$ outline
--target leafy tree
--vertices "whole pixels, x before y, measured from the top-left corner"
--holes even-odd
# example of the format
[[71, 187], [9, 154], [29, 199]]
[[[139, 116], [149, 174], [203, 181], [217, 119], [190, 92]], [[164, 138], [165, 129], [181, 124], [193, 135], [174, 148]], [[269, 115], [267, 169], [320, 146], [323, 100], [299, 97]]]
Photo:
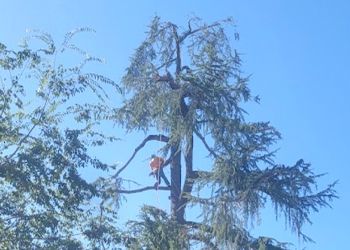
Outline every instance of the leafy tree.
[[[93, 30], [85, 28], [68, 32], [62, 44], [58, 48], [49, 34], [33, 31], [18, 50], [12, 50], [0, 42], [0, 191], [0, 249], [84, 249], [88, 246], [92, 249], [100, 249], [120, 243], [120, 236], [115, 226], [115, 212], [102, 203], [96, 208], [91, 204], [92, 199], [100, 199], [101, 195], [94, 183], [88, 182], [82, 174], [82, 169], [91, 168], [105, 172], [114, 167], [104, 163], [89, 153], [89, 149], [115, 139], [99, 132], [98, 123], [92, 122], [91, 117], [97, 117], [101, 123], [105, 112], [106, 90], [110, 88], [119, 91], [118, 85], [102, 75], [85, 71], [85, 65], [101, 59], [92, 57], [72, 43], [73, 36], [80, 32]], [[71, 48], [83, 56], [81, 63], [68, 67], [58, 62]], [[89, 102], [84, 103], [82, 96], [88, 97]], [[72, 62], [75, 57], [69, 57]]]
[[[310, 222], [310, 212], [317, 212], [321, 207], [330, 206], [330, 201], [336, 197], [334, 183], [319, 192], [316, 188], [317, 179], [323, 175], [313, 173], [310, 164], [301, 159], [291, 166], [275, 162], [275, 151], [270, 148], [280, 139], [280, 133], [268, 122], [249, 122], [245, 120], [246, 112], [242, 107], [242, 103], [259, 100], [252, 96], [247, 84], [249, 79], [240, 72], [241, 62], [240, 56], [231, 46], [231, 42], [225, 32], [225, 27], [231, 20], [218, 21], [208, 25], [197, 19], [190, 19], [186, 28], [182, 28], [170, 22], [162, 22], [157, 16], [151, 23], [146, 38], [136, 50], [122, 82], [122, 86], [125, 92], [125, 100], [122, 106], [115, 110], [114, 119], [129, 132], [143, 131], [147, 136], [135, 150], [126, 164], [119, 169], [112, 179], [104, 180], [104, 189], [117, 196], [156, 189], [158, 187], [149, 186], [132, 190], [123, 187], [122, 174], [139, 151], [151, 141], [159, 141], [163, 143], [161, 156], [166, 157], [164, 167], [170, 166], [171, 187], [161, 186], [157, 189], [170, 193], [171, 217], [153, 207], [146, 206], [142, 211], [140, 221], [130, 223], [125, 244], [131, 248], [140, 249], [177, 249], [188, 248], [199, 242], [204, 248], [247, 249], [286, 249], [287, 245], [279, 243], [273, 239], [264, 237], [253, 238], [245, 228], [246, 222], [255, 219], [268, 202], [272, 203], [277, 215], [284, 215], [287, 223], [293, 231], [305, 240], [312, 240], [302, 233], [302, 227], [306, 222]], [[208, 166], [199, 166], [193, 160], [194, 145], [203, 144], [209, 154], [212, 164]], [[196, 221], [186, 217], [185, 212], [194, 206], [201, 209], [201, 215]]]
[[[267, 202], [273, 202], [276, 214], [283, 214], [292, 230], [305, 239], [310, 239], [302, 233], [302, 225], [310, 221], [309, 214], [328, 204], [336, 195], [333, 184], [320, 191], [316, 191], [316, 181], [321, 175], [313, 173], [309, 164], [299, 159], [293, 167], [275, 163], [275, 152], [270, 148], [281, 136], [268, 122], [246, 122], [242, 103], [258, 99], [251, 96], [247, 83], [249, 79], [240, 73], [240, 55], [233, 49], [224, 29], [230, 19], [208, 25], [197, 19], [191, 19], [184, 30], [169, 22], [161, 22], [157, 16], [152, 22], [146, 39], [136, 51], [122, 81], [125, 97], [121, 107], [115, 108], [107, 103], [108, 93], [121, 91], [117, 85], [106, 77], [86, 70], [89, 63], [102, 61], [91, 56], [71, 42], [77, 32], [93, 30], [84, 28], [68, 33], [58, 48], [49, 34], [34, 31], [19, 50], [11, 50], [0, 42], [0, 249], [116, 249], [120, 246], [132, 249], [188, 249], [199, 243], [203, 249], [286, 249], [286, 245], [268, 237], [253, 238], [244, 227], [246, 222], [255, 218]], [[170, 166], [171, 186], [147, 186], [137, 189], [126, 189], [122, 174], [134, 158], [151, 140], [163, 143], [162, 156], [166, 158], [164, 167]], [[143, 131], [147, 136], [135, 149], [129, 160], [110, 178], [106, 174], [117, 167], [105, 163], [92, 154], [94, 148], [116, 139], [99, 128], [107, 121], [112, 121], [122, 126], [129, 132]], [[131, 220], [123, 232], [118, 229], [116, 212], [124, 195], [155, 189], [170, 193], [170, 215], [150, 205], [142, 208], [139, 221]], [[211, 159], [211, 166], [199, 166], [193, 160], [194, 147], [203, 144]], [[72, 66], [60, 63], [59, 58], [71, 49], [84, 57]], [[186, 211], [194, 207], [201, 210], [201, 216], [194, 220], [185, 216]], [[100, 177], [89, 182], [82, 172], [92, 168]]]

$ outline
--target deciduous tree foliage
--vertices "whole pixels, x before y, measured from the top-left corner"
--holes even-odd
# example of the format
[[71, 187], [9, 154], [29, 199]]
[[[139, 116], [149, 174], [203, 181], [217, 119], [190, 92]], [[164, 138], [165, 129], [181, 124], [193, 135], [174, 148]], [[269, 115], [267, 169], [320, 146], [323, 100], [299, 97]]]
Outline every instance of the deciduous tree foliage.
[[[240, 72], [241, 62], [240, 55], [232, 47], [233, 41], [225, 34], [225, 28], [233, 21], [227, 20], [206, 24], [196, 18], [190, 19], [186, 27], [180, 27], [170, 22], [163, 22], [156, 16], [149, 27], [146, 38], [136, 50], [122, 80], [122, 86], [125, 92], [125, 100], [122, 106], [115, 111], [114, 120], [130, 132], [143, 131], [147, 136], [134, 151], [129, 161], [117, 171], [114, 177], [118, 185], [110, 185], [108, 191], [119, 195], [156, 189], [152, 186], [133, 190], [123, 188], [121, 175], [138, 153], [151, 141], [162, 141], [163, 157], [166, 157], [165, 167], [170, 167], [171, 177], [171, 188], [162, 187], [158, 189], [170, 193], [171, 214], [168, 215], [156, 208], [147, 206], [141, 211], [141, 220], [129, 224], [129, 237], [127, 243], [130, 248], [161, 249], [176, 249], [189, 248], [198, 242], [206, 249], [284, 249], [288, 246], [266, 237], [253, 238], [245, 228], [247, 221], [254, 221], [268, 202], [273, 204], [277, 216], [283, 215], [290, 228], [305, 240], [310, 240], [302, 231], [303, 224], [310, 222], [310, 213], [317, 212], [321, 207], [330, 206], [329, 202], [336, 197], [334, 183], [321, 190], [316, 189], [317, 179], [321, 176], [312, 171], [310, 164], [301, 159], [291, 166], [275, 162], [275, 152], [272, 147], [281, 137], [279, 132], [268, 122], [249, 122], [245, 120], [246, 112], [242, 107], [242, 103], [259, 100], [252, 96], [247, 84], [249, 79]], [[207, 166], [198, 165], [193, 159], [193, 151], [196, 144], [203, 144], [211, 160], [211, 164]], [[199, 218], [186, 218], [186, 210], [193, 208], [202, 210]]]
[[[95, 208], [91, 202], [94, 199], [101, 197], [95, 183], [89, 183], [81, 174], [81, 169], [92, 168], [107, 171], [112, 167], [90, 155], [88, 149], [116, 139], [99, 133], [98, 124], [91, 122], [90, 117], [103, 116], [106, 84], [118, 91], [118, 86], [112, 81], [101, 75], [84, 71], [84, 64], [100, 59], [91, 57], [72, 43], [73, 36], [80, 31], [93, 31], [83, 28], [68, 33], [58, 48], [49, 34], [33, 31], [18, 50], [13, 50], [0, 43], [0, 249], [82, 249], [88, 247], [93, 250], [117, 244], [121, 240], [115, 226], [115, 212], [102, 205]], [[80, 64], [69, 67], [58, 63], [71, 48], [83, 56]], [[81, 95], [90, 95], [89, 103], [83, 103]]]

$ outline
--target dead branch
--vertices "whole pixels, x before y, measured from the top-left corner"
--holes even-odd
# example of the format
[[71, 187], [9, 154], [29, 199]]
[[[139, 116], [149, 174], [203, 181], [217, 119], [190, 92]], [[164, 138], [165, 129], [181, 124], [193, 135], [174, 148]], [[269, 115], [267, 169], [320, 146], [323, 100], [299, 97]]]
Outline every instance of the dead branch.
[[140, 150], [145, 146], [147, 142], [152, 141], [156, 141], [167, 142], [169, 141], [169, 137], [160, 134], [158, 135], [150, 135], [145, 138], [138, 147], [135, 148], [134, 152], [127, 162], [118, 170], [116, 174], [111, 177], [114, 178], [118, 177], [121, 172], [127, 167], [134, 158], [138, 152]]
[[[170, 60], [166, 62], [165, 62], [157, 67], [156, 68], [157, 72], [158, 71], [164, 67], [166, 67], [166, 70], [170, 64], [176, 61], [176, 59], [174, 58]], [[175, 50], [170, 57], [171, 58], [172, 56], [175, 52]]]
[[114, 190], [118, 193], [122, 193], [129, 194], [142, 192], [150, 190], [160, 190], [165, 191], [170, 190], [170, 187], [165, 186], [161, 186], [157, 188], [158, 187], [152, 186], [148, 186], [143, 188], [131, 190]]
[[218, 158], [218, 156], [213, 149], [209, 146], [204, 137], [205, 136], [203, 136], [196, 130], [194, 130], [194, 132], [196, 135], [202, 142], [206, 148], [209, 152], [211, 154], [216, 158]]
[[187, 37], [196, 33], [200, 31], [201, 31], [215, 27], [221, 25], [221, 22], [219, 21], [217, 22], [216, 22], [211, 25], [202, 27], [192, 30], [192, 28], [189, 23], [189, 29], [185, 32], [183, 34], [179, 39], [179, 42], [182, 43]]
[[167, 71], [167, 74], [162, 76], [158, 75], [157, 76], [156, 81], [159, 82], [165, 82], [169, 83], [170, 88], [174, 90], [178, 89], [181, 87], [176, 83], [175, 83], [174, 79], [169, 71], [168, 73]]

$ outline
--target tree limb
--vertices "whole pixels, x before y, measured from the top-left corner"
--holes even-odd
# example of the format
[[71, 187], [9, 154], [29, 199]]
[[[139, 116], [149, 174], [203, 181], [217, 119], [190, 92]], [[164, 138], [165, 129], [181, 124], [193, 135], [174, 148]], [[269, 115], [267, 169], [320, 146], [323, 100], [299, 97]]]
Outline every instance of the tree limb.
[[129, 194], [142, 192], [150, 190], [160, 190], [165, 191], [170, 190], [170, 187], [162, 186], [158, 187], [158, 188], [154, 186], [148, 186], [143, 188], [131, 190], [115, 190], [116, 192], [121, 193]]
[[111, 177], [114, 178], [118, 177], [121, 172], [127, 167], [134, 158], [140, 149], [141, 150], [146, 144], [146, 143], [153, 140], [154, 141], [168, 142], [170, 138], [164, 135], [158, 134], [160, 135], [150, 135], [145, 138], [138, 147], [135, 148], [134, 152], [127, 162], [118, 170], [116, 174]]
[[189, 234], [189, 236], [188, 236], [190, 240], [192, 240], [202, 242], [208, 246], [209, 247], [208, 249], [218, 250], [219, 249], [215, 244], [211, 242], [209, 238], [207, 238], [200, 234]]
[[170, 60], [166, 62], [165, 62], [157, 67], [156, 68], [157, 71], [161, 69], [166, 66], [166, 68], [172, 63], [176, 61], [176, 59], [174, 58]]
[[180, 86], [176, 83], [175, 83], [174, 79], [170, 73], [171, 72], [167, 72], [167, 74], [162, 76], [160, 76], [158, 75], [156, 79], [157, 82], [163, 81], [164, 82], [168, 82], [171, 89], [175, 90], [180, 88]]
[[[190, 221], [185, 221], [185, 223], [183, 223], [193, 229], [199, 230], [209, 234], [209, 235], [212, 234], [213, 230], [212, 227], [198, 222]], [[196, 233], [198, 234], [193, 234], [189, 235], [189, 238], [193, 240], [199, 241], [204, 243], [210, 247], [210, 249], [218, 249], [216, 245], [212, 241], [211, 243], [210, 238], [206, 237], [203, 235]]]
[[176, 48], [176, 75], [180, 74], [181, 70], [181, 51], [180, 44], [181, 42], [178, 35], [177, 31], [177, 27], [175, 26], [173, 26], [173, 33], [175, 38]]
[[196, 135], [202, 142], [206, 148], [209, 152], [211, 154], [216, 158], [220, 157], [214, 152], [214, 151], [208, 144], [205, 139], [204, 136], [203, 136], [196, 130], [194, 130], [194, 132]]
[[211, 233], [213, 231], [212, 227], [205, 224], [193, 221], [185, 221], [184, 224], [192, 228], [197, 229], [203, 230], [204, 232]]
[[219, 21], [212, 24], [213, 25], [206, 26], [192, 30], [191, 26], [190, 25], [190, 21], [189, 24], [189, 30], [183, 33], [183, 35], [179, 38], [179, 42], [182, 43], [187, 37], [196, 33], [203, 30], [215, 27], [220, 25], [222, 23]]
[[184, 217], [186, 206], [189, 200], [187, 195], [192, 193], [194, 183], [193, 166], [193, 135], [191, 134], [188, 139], [187, 142], [187, 147], [185, 151], [185, 158], [186, 174], [185, 179], [182, 190], [180, 196], [179, 208], [181, 216]]

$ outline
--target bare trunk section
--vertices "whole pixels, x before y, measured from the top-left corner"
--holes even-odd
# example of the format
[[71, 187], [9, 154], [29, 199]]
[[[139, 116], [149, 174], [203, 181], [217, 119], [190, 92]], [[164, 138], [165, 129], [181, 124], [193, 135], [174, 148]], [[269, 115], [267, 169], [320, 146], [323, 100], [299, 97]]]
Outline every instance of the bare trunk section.
[[172, 157], [171, 166], [171, 190], [170, 194], [171, 204], [171, 214], [172, 216], [177, 222], [182, 223], [183, 221], [179, 213], [179, 205], [181, 190], [181, 158], [180, 143], [177, 143], [171, 147], [171, 153]]
[[185, 211], [186, 205], [188, 201], [188, 197], [186, 195], [192, 194], [191, 193], [193, 188], [194, 180], [195, 177], [193, 171], [193, 135], [190, 135], [187, 142], [185, 155], [186, 173], [185, 181], [182, 190], [179, 203], [179, 215], [182, 219], [184, 222]]
[[186, 175], [183, 187], [181, 189], [181, 156], [180, 145], [179, 143], [175, 145], [171, 148], [172, 159], [171, 166], [171, 196], [170, 194], [171, 202], [171, 215], [178, 223], [185, 224], [185, 210], [188, 199], [187, 194], [191, 194], [193, 188], [194, 180], [197, 177], [193, 170], [193, 136], [191, 135], [188, 139], [185, 154]]
[[[184, 216], [184, 206], [182, 206], [182, 200], [181, 175], [181, 140], [178, 140], [171, 148], [172, 161], [171, 164], [171, 196], [170, 194], [171, 202], [171, 212], [172, 216], [178, 223], [183, 224], [185, 223]], [[181, 42], [178, 35], [176, 26], [173, 26], [173, 30], [174, 38], [176, 46], [176, 64], [175, 81], [176, 85], [180, 87], [180, 82], [179, 76], [181, 72], [181, 53], [180, 44]], [[184, 100], [184, 96], [181, 96], [180, 101], [180, 105], [179, 116], [183, 116], [181, 117], [185, 119], [188, 108]], [[190, 160], [192, 163], [192, 155]], [[186, 156], [189, 154], [186, 152]], [[187, 158], [186, 161], [187, 166]]]

